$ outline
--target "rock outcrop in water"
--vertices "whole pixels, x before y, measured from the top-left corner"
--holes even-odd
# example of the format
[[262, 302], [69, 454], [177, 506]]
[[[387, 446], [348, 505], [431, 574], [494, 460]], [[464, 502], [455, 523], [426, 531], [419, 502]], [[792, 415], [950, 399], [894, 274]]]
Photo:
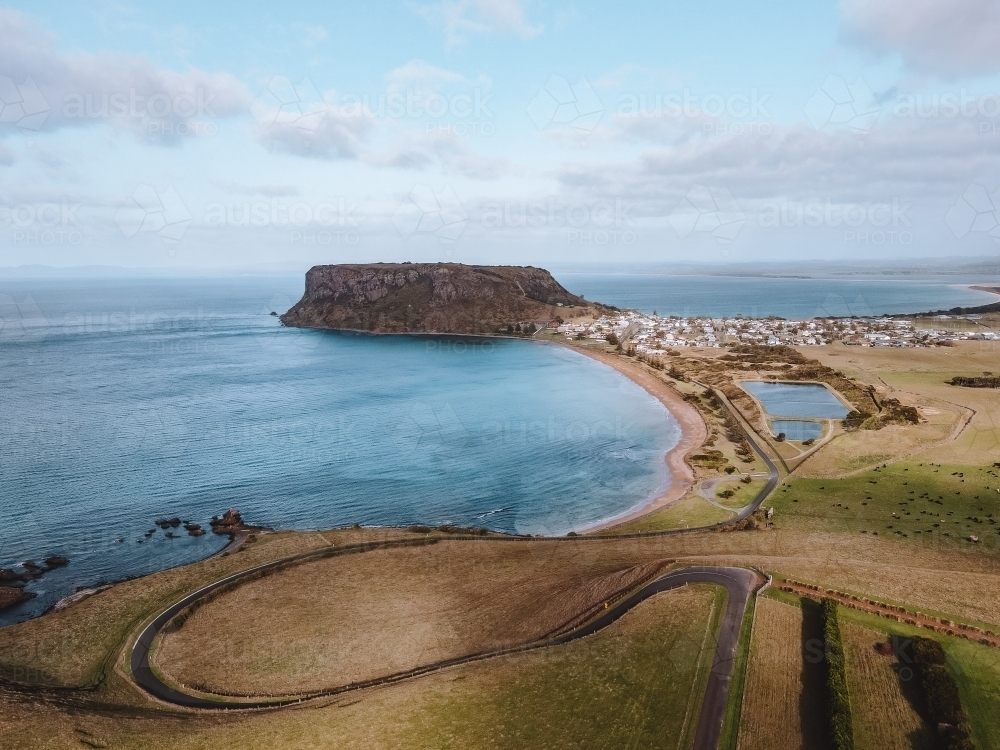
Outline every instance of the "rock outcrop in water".
[[454, 263], [388, 263], [315, 266], [307, 272], [305, 296], [280, 318], [284, 326], [354, 330], [384, 333], [417, 332], [421, 333], [494, 334], [507, 332], [509, 326], [546, 322], [561, 316], [574, 317], [598, 307], [567, 291], [545, 269], [511, 266], [471, 266]]

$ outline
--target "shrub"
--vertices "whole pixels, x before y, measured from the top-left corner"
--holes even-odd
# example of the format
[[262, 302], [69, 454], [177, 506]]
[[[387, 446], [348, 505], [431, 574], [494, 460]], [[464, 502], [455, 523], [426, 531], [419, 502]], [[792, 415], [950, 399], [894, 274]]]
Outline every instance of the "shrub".
[[900, 662], [913, 664], [923, 695], [923, 713], [932, 726], [947, 725], [940, 734], [940, 746], [946, 750], [975, 750], [975, 746], [969, 737], [967, 719], [962, 708], [958, 686], [946, 665], [946, 656], [940, 643], [932, 639], [917, 636], [910, 639], [894, 638], [893, 648]]
[[846, 672], [846, 663], [837, 614], [839, 606], [835, 600], [825, 597], [822, 601], [823, 628], [827, 669], [827, 685], [828, 691], [830, 735], [837, 750], [854, 750], [853, 724]]

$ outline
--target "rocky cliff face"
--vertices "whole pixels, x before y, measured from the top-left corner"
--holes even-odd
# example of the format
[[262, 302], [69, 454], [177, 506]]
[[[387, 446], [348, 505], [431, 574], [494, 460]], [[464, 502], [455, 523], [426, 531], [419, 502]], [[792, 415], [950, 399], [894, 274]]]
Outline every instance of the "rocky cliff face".
[[386, 333], [418, 332], [429, 333], [493, 334], [505, 331], [509, 325], [546, 322], [561, 314], [580, 314], [589, 303], [567, 291], [543, 268], [508, 266], [471, 266], [450, 263], [422, 264], [403, 263], [315, 266], [307, 272], [305, 296], [280, 318], [286, 326], [357, 330]]

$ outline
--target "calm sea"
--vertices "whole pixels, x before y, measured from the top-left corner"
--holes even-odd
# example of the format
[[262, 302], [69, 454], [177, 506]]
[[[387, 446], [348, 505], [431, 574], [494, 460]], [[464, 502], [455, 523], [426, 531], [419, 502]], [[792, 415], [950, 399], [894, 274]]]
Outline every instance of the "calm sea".
[[[283, 329], [269, 311], [283, 312], [301, 295], [302, 277], [218, 280], [0, 280], [0, 568], [61, 553], [71, 564], [27, 585], [39, 597], [0, 616], [1, 625], [35, 616], [78, 587], [139, 575], [204, 557], [225, 544], [217, 536], [165, 538], [162, 530], [146, 538], [155, 518], [177, 516], [206, 526], [210, 517], [237, 506], [249, 522], [280, 528], [308, 529], [343, 525], [462, 524], [520, 533], [560, 534], [622, 513], [649, 498], [667, 479], [662, 456], [679, 439], [678, 425], [652, 397], [612, 370], [565, 349], [522, 341], [368, 336]], [[793, 318], [819, 314], [896, 312], [981, 303], [991, 298], [954, 285], [988, 280], [841, 280], [565, 275], [558, 277], [572, 291], [616, 305], [683, 315], [775, 314]]]
[[927, 276], [885, 277], [777, 278], [742, 276], [677, 276], [659, 275], [558, 273], [556, 278], [568, 289], [589, 299], [620, 307], [658, 313], [662, 315], [732, 317], [739, 315], [751, 317], [777, 316], [788, 319], [804, 319], [833, 316], [864, 316], [920, 312], [988, 304], [1000, 300], [996, 295], [971, 289], [966, 285], [983, 284], [1000, 285], [1000, 277]]
[[77, 587], [138, 575], [205, 557], [225, 544], [219, 536], [166, 538], [161, 530], [145, 539], [156, 518], [177, 516], [206, 526], [211, 516], [236, 506], [249, 522], [280, 528], [307, 529], [344, 525], [461, 524], [519, 533], [562, 534], [623, 512], [648, 498], [667, 478], [662, 456], [679, 438], [679, 427], [657, 400], [611, 369], [563, 348], [523, 341], [369, 336], [280, 328], [270, 310], [284, 311], [302, 292], [302, 279], [0, 282], [0, 503], [0, 568], [61, 553], [71, 564], [27, 585], [39, 597], [1, 615], [0, 625], [38, 614]]

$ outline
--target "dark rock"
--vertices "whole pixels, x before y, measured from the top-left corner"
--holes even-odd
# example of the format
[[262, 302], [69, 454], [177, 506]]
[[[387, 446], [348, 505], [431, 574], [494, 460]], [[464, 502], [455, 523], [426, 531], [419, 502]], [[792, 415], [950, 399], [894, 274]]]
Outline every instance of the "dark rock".
[[52, 555], [44, 560], [47, 569], [51, 570], [56, 568], [65, 566], [69, 564], [69, 560], [67, 557], [59, 555]]
[[493, 334], [511, 324], [551, 320], [566, 307], [591, 307], [590, 303], [566, 290], [545, 269], [513, 266], [471, 266], [455, 263], [389, 263], [315, 266], [307, 272], [305, 296], [280, 318], [285, 326], [358, 330], [386, 333], [414, 332], [472, 334]]
[[37, 595], [30, 592], [26, 592], [19, 588], [11, 586], [0, 586], [0, 611], [16, 605], [33, 598]]

